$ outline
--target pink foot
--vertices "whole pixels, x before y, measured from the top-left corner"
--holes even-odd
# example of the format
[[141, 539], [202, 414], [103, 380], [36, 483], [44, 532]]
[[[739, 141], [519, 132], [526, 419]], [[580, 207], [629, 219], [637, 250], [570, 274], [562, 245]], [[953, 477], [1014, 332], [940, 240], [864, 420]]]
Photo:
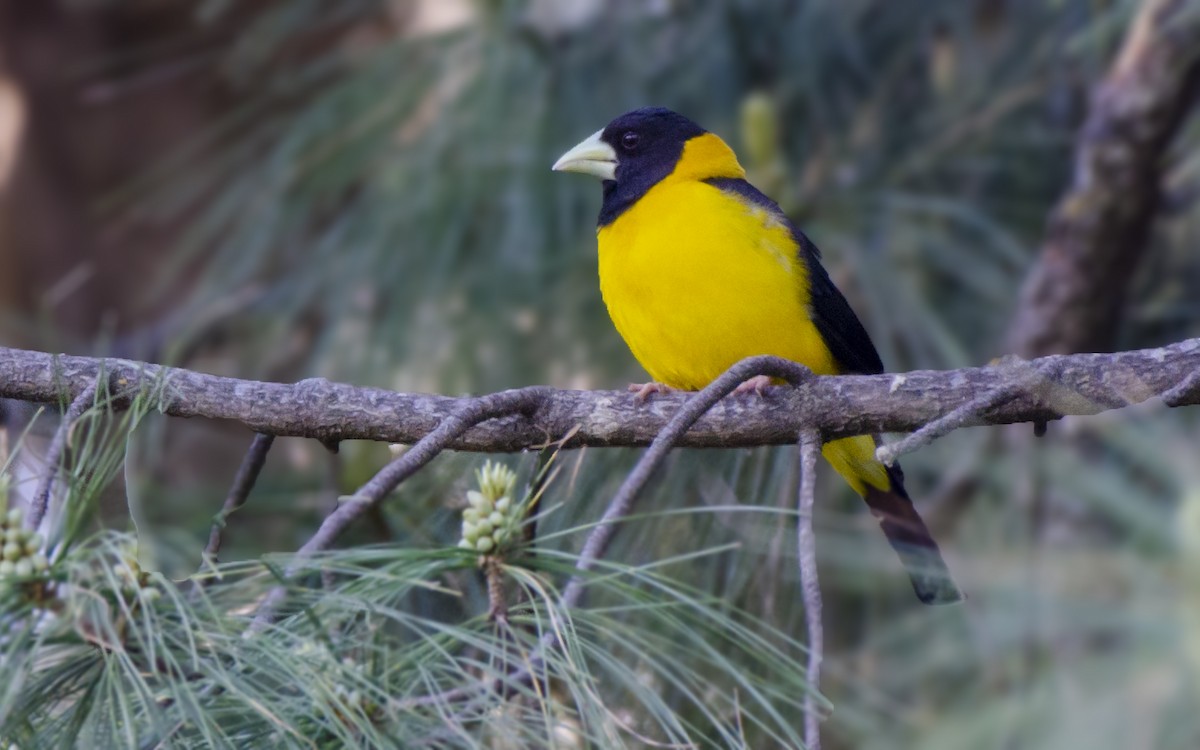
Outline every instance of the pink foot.
[[627, 389], [630, 392], [635, 393], [638, 401], [645, 401], [651, 394], [658, 393], [670, 393], [673, 389], [665, 384], [654, 382], [650, 382], [642, 384], [633, 383], [629, 385]]
[[736, 387], [734, 391], [735, 394], [745, 394], [753, 392], [760, 397], [764, 395], [766, 387], [772, 385], [771, 378], [765, 375], [757, 375], [747, 380]]

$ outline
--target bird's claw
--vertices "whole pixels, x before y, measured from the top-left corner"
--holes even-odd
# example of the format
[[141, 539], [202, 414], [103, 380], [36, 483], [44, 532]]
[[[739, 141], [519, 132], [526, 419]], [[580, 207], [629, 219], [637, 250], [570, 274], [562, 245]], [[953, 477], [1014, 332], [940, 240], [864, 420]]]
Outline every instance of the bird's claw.
[[737, 386], [733, 392], [736, 394], [742, 394], [753, 393], [760, 397], [764, 396], [766, 387], [771, 385], [771, 377], [764, 375], [757, 375], [745, 381]]
[[635, 394], [635, 398], [640, 402], [644, 402], [651, 394], [658, 393], [670, 393], [673, 389], [664, 384], [656, 382], [649, 382], [640, 384], [636, 383], [630, 384], [627, 389], [630, 392]]

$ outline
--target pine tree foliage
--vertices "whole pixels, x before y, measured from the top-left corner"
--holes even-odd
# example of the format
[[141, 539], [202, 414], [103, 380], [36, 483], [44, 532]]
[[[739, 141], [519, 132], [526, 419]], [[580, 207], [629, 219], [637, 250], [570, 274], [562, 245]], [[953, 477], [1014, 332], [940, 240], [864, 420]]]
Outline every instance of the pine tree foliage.
[[[250, 300], [236, 316], [172, 331], [168, 356], [202, 345], [209, 364], [245, 377], [325, 377], [400, 389], [460, 394], [531, 384], [611, 388], [642, 377], [607, 320], [594, 278], [595, 185], [548, 172], [556, 155], [624, 110], [653, 102], [684, 112], [733, 143], [755, 183], [774, 196], [816, 242], [892, 370], [976, 365], [997, 356], [1019, 289], [1065, 181], [1090, 86], [1106, 71], [1135, 3], [871, 0], [559, 3], [530, 0], [477, 0], [449, 27], [429, 29], [420, 2], [268, 0], [248, 6], [214, 0], [197, 6], [198, 29], [236, 15], [238, 32], [205, 61], [232, 103], [222, 119], [99, 207], [122, 225], [177, 223], [185, 229], [144, 291], [150, 306], [191, 278], [182, 308], [198, 320], [228, 299]], [[487, 585], [476, 554], [456, 548], [479, 456], [446, 455], [401, 487], [381, 518], [292, 581], [279, 576], [334, 496], [358, 486], [387, 459], [382, 447], [345, 444], [332, 474], [320, 447], [280, 445], [246, 509], [228, 519], [228, 561], [194, 572], [210, 520], [233, 472], [180, 472], [155, 450], [171, 432], [148, 403], [121, 422], [94, 412], [66, 463], [65, 512], [48, 538], [48, 572], [5, 586], [0, 611], [0, 738], [21, 748], [100, 745], [151, 747], [484, 747], [797, 746], [806, 681], [794, 543], [795, 451], [678, 452], [596, 572], [585, 607], [562, 609], [557, 598], [583, 536], [632, 464], [632, 452], [590, 451], [562, 456], [539, 504], [539, 543], [502, 562], [509, 625], [490, 619]], [[960, 608], [918, 609], [874, 524], [833, 476], [821, 475], [816, 528], [826, 603], [826, 747], [1192, 748], [1197, 746], [1199, 479], [1195, 469], [1196, 415], [1150, 409], [1058, 424], [1037, 444], [1005, 430], [965, 430], [905, 460], [906, 475], [971, 598]], [[1200, 127], [1193, 119], [1174, 144], [1153, 245], [1137, 275], [1117, 341], [1126, 348], [1197, 336], [1200, 226], [1194, 206]], [[244, 636], [262, 595], [281, 581], [289, 587], [288, 607], [265, 632]], [[545, 681], [519, 678], [544, 638]], [[148, 67], [173, 59], [169, 47], [130, 52]], [[532, 457], [504, 457], [524, 480], [536, 471]], [[501, 681], [466, 701], [436, 696]], [[1099, 537], [1070, 534], [1084, 520], [1102, 522]]]

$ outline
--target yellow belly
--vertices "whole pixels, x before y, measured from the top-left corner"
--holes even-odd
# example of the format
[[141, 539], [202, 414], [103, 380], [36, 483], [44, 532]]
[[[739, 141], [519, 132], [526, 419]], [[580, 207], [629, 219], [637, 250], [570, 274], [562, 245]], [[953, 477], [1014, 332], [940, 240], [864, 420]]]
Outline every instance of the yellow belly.
[[614, 324], [638, 360], [656, 382], [691, 391], [702, 388], [739, 360], [752, 355], [776, 355], [804, 364], [818, 374], [835, 374], [837, 366], [808, 315], [808, 275], [787, 226], [763, 210], [746, 204], [702, 182], [666, 180], [656, 186], [614, 222], [598, 231], [601, 292]]

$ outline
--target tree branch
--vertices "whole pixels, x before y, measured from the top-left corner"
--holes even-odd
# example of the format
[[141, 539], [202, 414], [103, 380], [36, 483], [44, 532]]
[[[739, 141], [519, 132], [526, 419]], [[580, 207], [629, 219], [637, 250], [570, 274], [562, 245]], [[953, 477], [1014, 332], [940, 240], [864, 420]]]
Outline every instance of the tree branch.
[[[1190, 339], [1165, 347], [1111, 354], [1056, 355], [1027, 362], [1004, 361], [990, 366], [947, 371], [918, 371], [893, 375], [812, 377], [800, 388], [768, 388], [765, 395], [722, 399], [675, 443], [680, 447], [740, 447], [793, 443], [802, 428], [818, 429], [824, 439], [883, 432], [910, 432], [1027, 377], [1031, 367], [1040, 377], [1021, 393], [968, 416], [959, 426], [1045, 421], [1069, 414], [1092, 414], [1137, 403], [1170, 391], [1173, 405], [1200, 404], [1200, 382], [1185, 382], [1200, 366], [1200, 339]], [[348, 438], [414, 444], [475, 399], [400, 393], [315, 379], [288, 384], [241, 380], [128, 360], [73, 357], [0, 347], [0, 397], [47, 403], [70, 402], [103, 371], [125, 394], [138, 387], [157, 394], [161, 411], [171, 416], [234, 420], [261, 434], [314, 438], [331, 444]], [[658, 394], [644, 402], [625, 392], [542, 389], [522, 410], [471, 426], [444, 446], [451, 449], [490, 452], [512, 452], [542, 446], [574, 431], [563, 447], [649, 445], [690, 396], [685, 393]]]

